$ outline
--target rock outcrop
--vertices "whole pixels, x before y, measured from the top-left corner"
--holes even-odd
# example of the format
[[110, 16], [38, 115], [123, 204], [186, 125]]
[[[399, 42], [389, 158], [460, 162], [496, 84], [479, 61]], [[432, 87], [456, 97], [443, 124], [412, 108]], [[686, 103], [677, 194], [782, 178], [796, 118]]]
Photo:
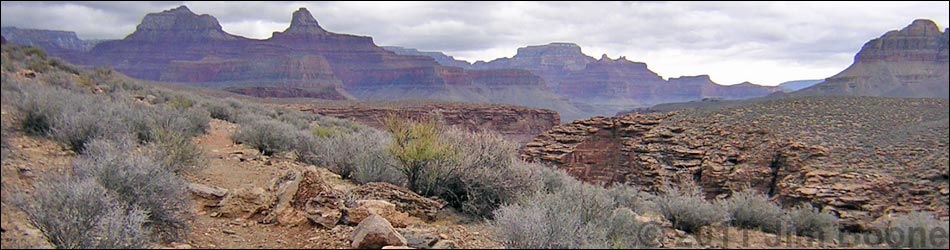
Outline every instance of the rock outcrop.
[[430, 221], [435, 219], [439, 210], [446, 204], [443, 202], [435, 201], [421, 196], [405, 188], [399, 187], [388, 183], [376, 182], [363, 184], [358, 188], [350, 192], [351, 198], [369, 200], [369, 199], [385, 201], [394, 204], [399, 212], [403, 212], [415, 217]]
[[950, 59], [948, 59], [948, 30], [941, 31], [933, 21], [920, 19], [914, 21], [908, 26], [900, 30], [889, 31], [879, 38], [871, 40], [864, 45], [855, 57], [854, 62], [849, 68], [827, 79], [822, 83], [795, 93], [800, 96], [829, 95], [904, 97], [950, 98]]
[[518, 142], [526, 142], [546, 130], [560, 123], [559, 113], [550, 110], [536, 109], [504, 105], [486, 104], [428, 103], [417, 103], [405, 102], [403, 103], [390, 103], [342, 105], [335, 106], [325, 105], [316, 105], [304, 107], [298, 107], [297, 109], [322, 115], [346, 119], [354, 120], [375, 128], [384, 129], [383, 120], [390, 114], [395, 114], [401, 117], [416, 119], [427, 118], [438, 113], [445, 120], [446, 125], [457, 126], [472, 131], [493, 131], [504, 135], [507, 139]]
[[943, 217], [947, 217], [948, 203], [942, 192], [948, 188], [947, 172], [948, 104], [946, 100], [908, 100], [876, 98], [811, 97], [776, 100], [718, 110], [686, 110], [668, 113], [632, 114], [611, 118], [598, 117], [554, 127], [526, 145], [522, 157], [527, 160], [549, 163], [584, 181], [606, 185], [617, 183], [639, 186], [654, 192], [666, 182], [690, 178], [702, 186], [708, 198], [723, 197], [749, 186], [788, 205], [805, 202], [833, 211], [841, 219], [843, 228], [860, 231], [867, 228], [874, 219], [887, 214], [921, 209], [933, 211]]

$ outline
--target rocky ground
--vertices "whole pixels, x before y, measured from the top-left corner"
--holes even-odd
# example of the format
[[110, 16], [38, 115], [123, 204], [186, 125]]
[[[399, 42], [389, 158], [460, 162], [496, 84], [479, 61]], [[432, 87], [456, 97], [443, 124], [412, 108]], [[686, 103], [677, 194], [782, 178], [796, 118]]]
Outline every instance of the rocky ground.
[[[186, 240], [159, 247], [184, 248], [350, 248], [352, 233], [356, 225], [338, 224], [328, 228], [308, 223], [285, 225], [278, 223], [264, 224], [262, 212], [241, 216], [225, 215], [211, 203], [217, 203], [216, 199], [207, 199], [194, 194], [192, 229]], [[309, 169], [318, 173], [322, 181], [338, 191], [347, 192], [359, 187], [322, 168], [303, 165], [284, 156], [263, 157], [253, 150], [233, 143], [228, 135], [236, 130], [236, 125], [215, 119], [208, 134], [195, 138], [194, 142], [202, 148], [207, 159], [207, 166], [199, 171], [185, 175], [185, 179], [192, 183], [222, 188], [230, 193], [234, 191], [269, 187], [274, 179], [281, 176], [291, 169]], [[64, 150], [54, 142], [44, 139], [37, 139], [14, 132], [7, 140], [13, 149], [10, 157], [3, 159], [3, 200], [17, 190], [31, 190], [38, 180], [37, 176], [65, 174], [75, 156], [72, 152]], [[472, 222], [444, 208], [432, 222], [418, 219], [407, 219], [406, 225], [396, 225], [396, 231], [401, 233], [412, 245], [433, 244], [437, 241], [453, 241], [460, 248], [500, 248], [499, 244], [492, 240], [492, 233], [483, 222]], [[24, 214], [4, 202], [2, 209], [2, 248], [48, 246], [42, 234], [28, 223]], [[9, 116], [4, 113], [4, 123], [8, 124]]]
[[523, 155], [525, 159], [547, 162], [569, 171], [574, 175], [587, 181], [607, 184], [619, 182], [654, 190], [668, 180], [679, 178], [692, 178], [703, 186], [708, 198], [722, 197], [750, 186], [787, 205], [808, 202], [830, 210], [841, 219], [844, 230], [865, 231], [879, 218], [890, 214], [921, 210], [932, 211], [946, 220], [948, 203], [948, 101], [939, 99], [910, 99], [855, 97], [805, 97], [764, 101], [753, 105], [699, 110], [685, 110], [666, 113], [630, 114], [612, 118], [593, 118], [555, 127], [527, 145]]

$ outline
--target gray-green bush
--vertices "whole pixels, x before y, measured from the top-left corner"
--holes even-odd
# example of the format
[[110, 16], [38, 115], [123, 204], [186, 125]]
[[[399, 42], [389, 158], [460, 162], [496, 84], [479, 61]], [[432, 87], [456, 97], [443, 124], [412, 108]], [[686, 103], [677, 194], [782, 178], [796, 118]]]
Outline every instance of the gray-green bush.
[[171, 172], [178, 174], [185, 172], [192, 172], [198, 170], [206, 164], [202, 150], [196, 145], [192, 143], [190, 139], [186, 137], [179, 132], [171, 131], [162, 131], [155, 134], [156, 140], [148, 145], [148, 153], [149, 157], [159, 163]]
[[260, 151], [263, 155], [270, 156], [279, 153], [289, 152], [297, 147], [296, 144], [300, 137], [300, 131], [293, 126], [282, 122], [270, 119], [259, 119], [240, 124], [240, 129], [232, 135], [232, 139], [236, 142], [242, 143]]
[[[897, 216], [884, 221], [885, 225], [878, 226], [878, 229], [884, 232], [886, 243], [893, 248], [914, 249], [948, 249], [948, 243], [947, 236], [950, 231], [948, 231], [948, 222], [939, 220], [932, 212], [916, 212]], [[942, 231], [942, 233], [937, 232]]]
[[137, 248], [146, 248], [149, 241], [148, 232], [144, 225], [147, 219], [144, 211], [134, 207], [129, 207], [116, 199], [112, 192], [104, 188], [92, 179], [63, 177], [42, 182], [30, 196], [20, 195], [14, 198], [14, 204], [25, 212], [29, 221], [57, 248], [66, 249]]
[[[506, 248], [527, 249], [567, 249], [590, 248], [631, 248], [656, 247], [656, 241], [660, 236], [659, 226], [636, 221], [636, 213], [615, 201], [604, 188], [578, 182], [570, 182], [553, 193], [541, 191], [518, 203], [503, 206], [494, 212], [495, 221], [490, 224], [501, 242]], [[548, 177], [559, 178], [571, 178], [566, 176], [556, 177], [561, 173], [553, 172]]]
[[753, 189], [747, 189], [743, 191], [735, 193], [728, 199], [723, 201], [725, 209], [729, 216], [729, 222], [734, 226], [749, 229], [757, 229], [769, 233], [778, 234], [787, 230], [787, 217], [784, 210], [779, 206], [771, 202], [767, 196], [757, 192]]
[[404, 180], [401, 174], [394, 168], [395, 160], [386, 150], [391, 140], [386, 133], [373, 129], [366, 129], [358, 132], [346, 133], [341, 132], [323, 136], [302, 133], [298, 139], [297, 148], [299, 160], [306, 163], [325, 167], [345, 179], [350, 179], [361, 184], [371, 182], [386, 182], [398, 185], [403, 185]]
[[135, 144], [129, 140], [108, 141], [104, 140], [95, 140], [88, 145], [87, 153], [74, 162], [73, 172], [79, 177], [95, 180], [106, 189], [114, 192], [117, 200], [130, 206], [134, 206], [144, 210], [148, 216], [147, 226], [162, 240], [178, 240], [186, 234], [190, 226], [189, 221], [190, 198], [186, 189], [186, 183], [179, 177], [154, 160], [131, 152]]
[[830, 214], [822, 212], [817, 208], [813, 208], [811, 204], [802, 204], [789, 211], [789, 218], [791, 222], [792, 230], [798, 235], [827, 240], [835, 237], [838, 230], [836, 217]]
[[671, 222], [674, 228], [691, 233], [696, 232], [703, 227], [722, 222], [726, 219], [726, 215], [720, 206], [709, 201], [705, 200], [701, 188], [689, 180], [680, 186], [668, 185], [655, 198], [654, 203], [657, 210], [664, 218]]
[[523, 162], [514, 158], [518, 146], [507, 141], [498, 134], [486, 132], [470, 132], [454, 128], [445, 131], [440, 139], [445, 147], [451, 152], [450, 157], [432, 161], [424, 166], [417, 180], [417, 187], [445, 200], [452, 206], [467, 214], [482, 217], [491, 217], [493, 211], [503, 204], [514, 202], [521, 197], [531, 194], [540, 188], [540, 184], [536, 180], [540, 178], [540, 170], [541, 166]]

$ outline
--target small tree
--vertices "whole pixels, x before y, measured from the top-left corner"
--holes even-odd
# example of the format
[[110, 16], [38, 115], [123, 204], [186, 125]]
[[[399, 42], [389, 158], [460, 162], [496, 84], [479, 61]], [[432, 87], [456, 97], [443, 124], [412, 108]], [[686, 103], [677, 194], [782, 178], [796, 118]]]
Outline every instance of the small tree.
[[446, 159], [451, 158], [452, 152], [448, 147], [443, 146], [440, 140], [442, 132], [442, 124], [438, 121], [434, 119], [419, 122], [403, 119], [391, 114], [389, 114], [384, 121], [388, 132], [393, 135], [393, 141], [388, 150], [399, 162], [398, 166], [400, 171], [405, 175], [409, 189], [428, 196], [427, 192], [422, 192], [420, 183], [424, 176], [425, 168], [430, 164]]

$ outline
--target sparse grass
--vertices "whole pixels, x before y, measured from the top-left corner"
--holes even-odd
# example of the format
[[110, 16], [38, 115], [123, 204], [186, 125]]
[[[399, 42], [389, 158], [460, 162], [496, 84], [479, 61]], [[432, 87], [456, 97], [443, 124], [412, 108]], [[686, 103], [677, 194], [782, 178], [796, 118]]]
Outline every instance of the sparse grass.
[[749, 229], [757, 229], [764, 232], [776, 234], [786, 232], [787, 218], [781, 207], [769, 201], [768, 197], [755, 191], [754, 189], [745, 189], [747, 190], [735, 193], [728, 199], [722, 202], [729, 216], [729, 220], [732, 225], [737, 227]]

